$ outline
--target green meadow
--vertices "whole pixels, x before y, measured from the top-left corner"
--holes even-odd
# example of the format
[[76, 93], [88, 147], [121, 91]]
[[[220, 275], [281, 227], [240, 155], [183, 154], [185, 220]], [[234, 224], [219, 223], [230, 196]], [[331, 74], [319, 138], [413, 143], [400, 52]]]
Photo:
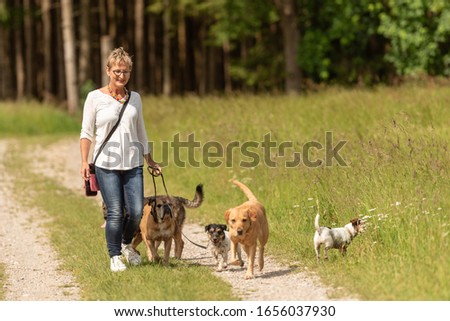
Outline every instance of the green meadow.
[[[297, 96], [259, 95], [241, 95], [221, 97], [179, 97], [175, 98], [143, 97], [145, 120], [155, 159], [163, 164], [169, 193], [192, 198], [196, 184], [204, 183], [206, 202], [197, 210], [188, 212], [188, 222], [203, 224], [224, 221], [223, 215], [226, 209], [245, 201], [245, 195], [228, 181], [235, 178], [246, 184], [266, 207], [270, 230], [267, 252], [283, 262], [318, 274], [325, 284], [342, 288], [364, 300], [450, 300], [450, 256], [449, 252], [450, 166], [449, 144], [450, 140], [450, 87], [434, 85], [406, 85], [398, 88], [349, 89], [333, 88]], [[212, 275], [207, 268], [172, 259], [170, 269], [147, 265], [120, 275], [113, 275], [105, 270], [106, 253], [103, 236], [98, 234], [98, 208], [90, 199], [79, 197], [51, 181], [36, 177], [27, 169], [31, 159], [22, 155], [20, 146], [54, 143], [59, 137], [77, 137], [82, 115], [72, 118], [57, 110], [34, 103], [0, 103], [0, 137], [16, 138], [20, 143], [10, 148], [7, 159], [8, 166], [19, 169], [16, 190], [32, 189], [30, 202], [43, 208], [54, 220], [50, 227], [52, 240], [65, 262], [65, 268], [73, 271], [82, 289], [83, 300], [234, 300], [230, 287]], [[321, 225], [339, 228], [356, 216], [366, 220], [366, 231], [354, 239], [344, 259], [336, 250], [330, 251], [330, 260], [317, 262], [313, 248], [314, 218], [319, 211]], [[150, 176], [146, 175], [146, 192], [150, 194], [153, 188]], [[143, 282], [148, 285], [144, 291], [134, 291]], [[14, 126], [4, 125], [17, 120]]]

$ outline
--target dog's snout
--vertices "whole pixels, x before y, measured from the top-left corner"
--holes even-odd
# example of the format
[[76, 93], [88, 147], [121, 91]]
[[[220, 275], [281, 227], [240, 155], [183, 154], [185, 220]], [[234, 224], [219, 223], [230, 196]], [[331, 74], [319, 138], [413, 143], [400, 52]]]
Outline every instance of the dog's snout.
[[167, 214], [172, 215], [172, 209], [170, 205], [166, 204], [164, 204], [163, 209], [164, 214]]
[[237, 234], [239, 235], [243, 235], [243, 229], [237, 229]]

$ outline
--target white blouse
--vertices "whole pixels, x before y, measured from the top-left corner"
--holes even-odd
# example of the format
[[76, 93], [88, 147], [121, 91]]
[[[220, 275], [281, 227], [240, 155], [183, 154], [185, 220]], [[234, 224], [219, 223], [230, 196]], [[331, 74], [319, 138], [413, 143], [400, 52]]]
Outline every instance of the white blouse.
[[[140, 95], [135, 92], [131, 92], [131, 98], [123, 114], [121, 121], [119, 125], [102, 150], [96, 162], [96, 166], [111, 170], [127, 170], [143, 165], [143, 155], [149, 154], [149, 145], [142, 112], [142, 101]], [[104, 140], [118, 120], [120, 111], [123, 105], [115, 99], [109, 95], [104, 93], [98, 89], [88, 93], [84, 106], [82, 126], [80, 139], [85, 138], [93, 142], [95, 139], [95, 145], [92, 157], [94, 158]]]

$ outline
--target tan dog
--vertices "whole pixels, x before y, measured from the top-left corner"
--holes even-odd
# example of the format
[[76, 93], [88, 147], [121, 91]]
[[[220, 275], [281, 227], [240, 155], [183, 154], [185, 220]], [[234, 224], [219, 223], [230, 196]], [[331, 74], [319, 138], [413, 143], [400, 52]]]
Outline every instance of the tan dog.
[[257, 199], [247, 186], [233, 179], [232, 183], [238, 186], [244, 192], [249, 200], [236, 207], [227, 210], [225, 214], [225, 220], [229, 226], [229, 230], [231, 243], [231, 259], [235, 261], [230, 264], [242, 265], [242, 260], [236, 260], [237, 245], [241, 244], [248, 258], [248, 264], [247, 271], [245, 275], [245, 279], [252, 279], [254, 276], [254, 264], [256, 253], [257, 243], [259, 240], [259, 270], [261, 271], [264, 266], [264, 248], [267, 242], [269, 235], [269, 229], [264, 207]]
[[164, 242], [164, 257], [162, 261], [163, 265], [168, 265], [169, 258], [172, 242], [172, 238], [175, 242], [175, 257], [179, 259], [181, 258], [184, 245], [182, 238], [182, 230], [186, 216], [186, 212], [185, 208], [198, 208], [202, 203], [204, 198], [202, 185], [200, 183], [196, 189], [195, 198], [191, 201], [178, 196], [171, 196], [159, 195], [155, 197], [147, 197], [143, 212], [143, 216], [140, 223], [139, 229], [133, 238], [132, 245], [135, 250], [142, 241], [145, 243], [149, 260], [159, 262], [161, 259], [158, 253], [158, 248], [161, 242]]
[[168, 205], [158, 202], [156, 207], [149, 204], [145, 204], [140, 226], [140, 233], [133, 238], [132, 245], [135, 250], [137, 246], [143, 239], [146, 247], [148, 259], [155, 262], [160, 262], [161, 259], [158, 253], [158, 248], [161, 242], [164, 242], [164, 257], [162, 261], [163, 265], [168, 265], [172, 242], [175, 232], [176, 223], [174, 215], [172, 211]]

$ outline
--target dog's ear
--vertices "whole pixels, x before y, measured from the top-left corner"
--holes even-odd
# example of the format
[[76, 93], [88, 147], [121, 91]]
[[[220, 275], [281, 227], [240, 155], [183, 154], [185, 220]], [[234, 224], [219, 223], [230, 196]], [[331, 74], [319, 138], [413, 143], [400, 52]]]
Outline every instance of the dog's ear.
[[208, 232], [209, 228], [210, 230], [211, 225], [212, 224], [205, 226], [205, 232]]
[[357, 225], [361, 224], [361, 220], [360, 220], [357, 218], [352, 218], [354, 219], [350, 219], [352, 220], [350, 221], [354, 227], [359, 226]]
[[252, 221], [256, 221], [257, 217], [257, 211], [253, 208], [249, 208], [247, 212], [249, 216]]
[[228, 230], [227, 229], [227, 225], [222, 224], [218, 226], [224, 231]]
[[231, 210], [227, 210], [224, 215], [224, 217], [227, 223], [229, 221], [229, 217], [231, 213]]

